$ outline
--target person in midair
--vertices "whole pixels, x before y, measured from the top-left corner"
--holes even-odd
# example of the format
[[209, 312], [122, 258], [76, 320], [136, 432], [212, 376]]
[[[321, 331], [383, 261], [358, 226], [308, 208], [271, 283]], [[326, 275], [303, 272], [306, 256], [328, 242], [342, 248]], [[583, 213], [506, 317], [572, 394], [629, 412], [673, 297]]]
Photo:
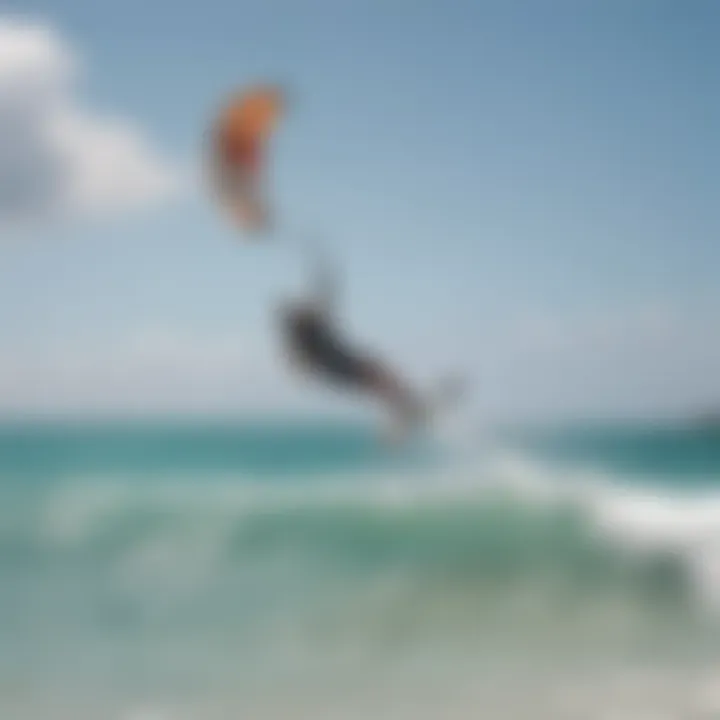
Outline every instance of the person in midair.
[[348, 342], [339, 328], [335, 312], [337, 304], [337, 283], [324, 262], [316, 268], [313, 292], [304, 298], [281, 302], [279, 310], [281, 329], [288, 355], [297, 367], [337, 386], [373, 396], [386, 404], [395, 420], [403, 430], [418, 427], [426, 420], [431, 409], [429, 403], [393, 368], [374, 354], [361, 351]]

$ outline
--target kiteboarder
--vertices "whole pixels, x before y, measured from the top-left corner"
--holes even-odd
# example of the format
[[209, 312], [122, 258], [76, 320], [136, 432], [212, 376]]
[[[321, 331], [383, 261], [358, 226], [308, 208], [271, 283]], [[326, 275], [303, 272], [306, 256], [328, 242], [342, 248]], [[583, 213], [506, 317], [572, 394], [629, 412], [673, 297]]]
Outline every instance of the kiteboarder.
[[[427, 419], [431, 404], [410, 387], [408, 383], [387, 364], [372, 354], [359, 350], [348, 343], [340, 331], [334, 312], [337, 301], [337, 286], [324, 263], [316, 272], [314, 291], [305, 298], [281, 302], [279, 310], [281, 327], [288, 355], [299, 369], [323, 378], [339, 387], [364, 393], [381, 400], [388, 406], [393, 417], [403, 430], [416, 427]], [[443, 387], [444, 395], [455, 395], [459, 387], [455, 382]]]

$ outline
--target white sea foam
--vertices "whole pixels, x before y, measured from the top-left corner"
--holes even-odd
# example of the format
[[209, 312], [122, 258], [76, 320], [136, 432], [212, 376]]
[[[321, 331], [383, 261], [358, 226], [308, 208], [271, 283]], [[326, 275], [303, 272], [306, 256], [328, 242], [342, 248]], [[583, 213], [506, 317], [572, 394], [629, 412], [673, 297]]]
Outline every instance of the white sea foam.
[[[645, 483], [641, 488], [626, 478], [583, 469], [556, 466], [523, 454], [496, 449], [470, 461], [464, 456], [457, 462], [440, 467], [359, 474], [322, 479], [296, 478], [288, 482], [260, 482], [236, 476], [166, 480], [106, 478], [92, 478], [60, 486], [46, 497], [44, 510], [39, 517], [37, 534], [49, 547], [68, 551], [97, 544], [99, 539], [116, 532], [124, 572], [152, 574], [160, 570], [202, 568], [199, 578], [220, 564], [235, 527], [258, 514], [280, 515], [306, 511], [363, 510], [382, 515], [473, 505], [480, 507], [500, 496], [546, 511], [569, 505], [584, 514], [597, 536], [624, 551], [634, 553], [669, 553], [681, 559], [691, 572], [703, 603], [720, 608], [720, 491], [683, 492]], [[121, 526], [129, 517], [144, 513], [156, 525], [135, 537]]]

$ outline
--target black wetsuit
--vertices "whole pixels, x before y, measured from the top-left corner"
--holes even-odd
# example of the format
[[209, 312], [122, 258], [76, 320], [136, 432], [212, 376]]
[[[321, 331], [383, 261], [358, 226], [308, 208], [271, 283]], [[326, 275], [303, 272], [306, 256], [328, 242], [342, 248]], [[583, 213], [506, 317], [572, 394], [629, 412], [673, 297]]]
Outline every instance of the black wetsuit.
[[346, 385], [365, 386], [369, 383], [371, 374], [367, 360], [340, 342], [325, 319], [312, 311], [298, 309], [285, 313], [285, 332], [293, 351], [299, 355], [316, 369], [324, 373], [335, 380]]
[[425, 408], [420, 399], [403, 387], [375, 361], [340, 342], [334, 332], [331, 324], [320, 314], [304, 308], [294, 308], [284, 313], [284, 333], [292, 353], [300, 358], [314, 370], [342, 386], [362, 391], [380, 392], [386, 400], [390, 400], [395, 411], [405, 422], [413, 422], [423, 417]]

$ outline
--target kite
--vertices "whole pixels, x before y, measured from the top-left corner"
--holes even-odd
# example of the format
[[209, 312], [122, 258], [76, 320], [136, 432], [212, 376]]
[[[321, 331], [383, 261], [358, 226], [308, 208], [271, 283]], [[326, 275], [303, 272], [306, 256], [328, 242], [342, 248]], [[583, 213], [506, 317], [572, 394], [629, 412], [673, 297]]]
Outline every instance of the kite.
[[267, 230], [271, 223], [271, 213], [264, 195], [263, 179], [265, 172], [267, 145], [283, 113], [285, 102], [284, 94], [279, 88], [271, 86], [256, 86], [234, 95], [219, 113], [211, 133], [211, 174], [215, 192], [220, 203], [231, 215], [243, 230], [251, 232], [261, 232]]

